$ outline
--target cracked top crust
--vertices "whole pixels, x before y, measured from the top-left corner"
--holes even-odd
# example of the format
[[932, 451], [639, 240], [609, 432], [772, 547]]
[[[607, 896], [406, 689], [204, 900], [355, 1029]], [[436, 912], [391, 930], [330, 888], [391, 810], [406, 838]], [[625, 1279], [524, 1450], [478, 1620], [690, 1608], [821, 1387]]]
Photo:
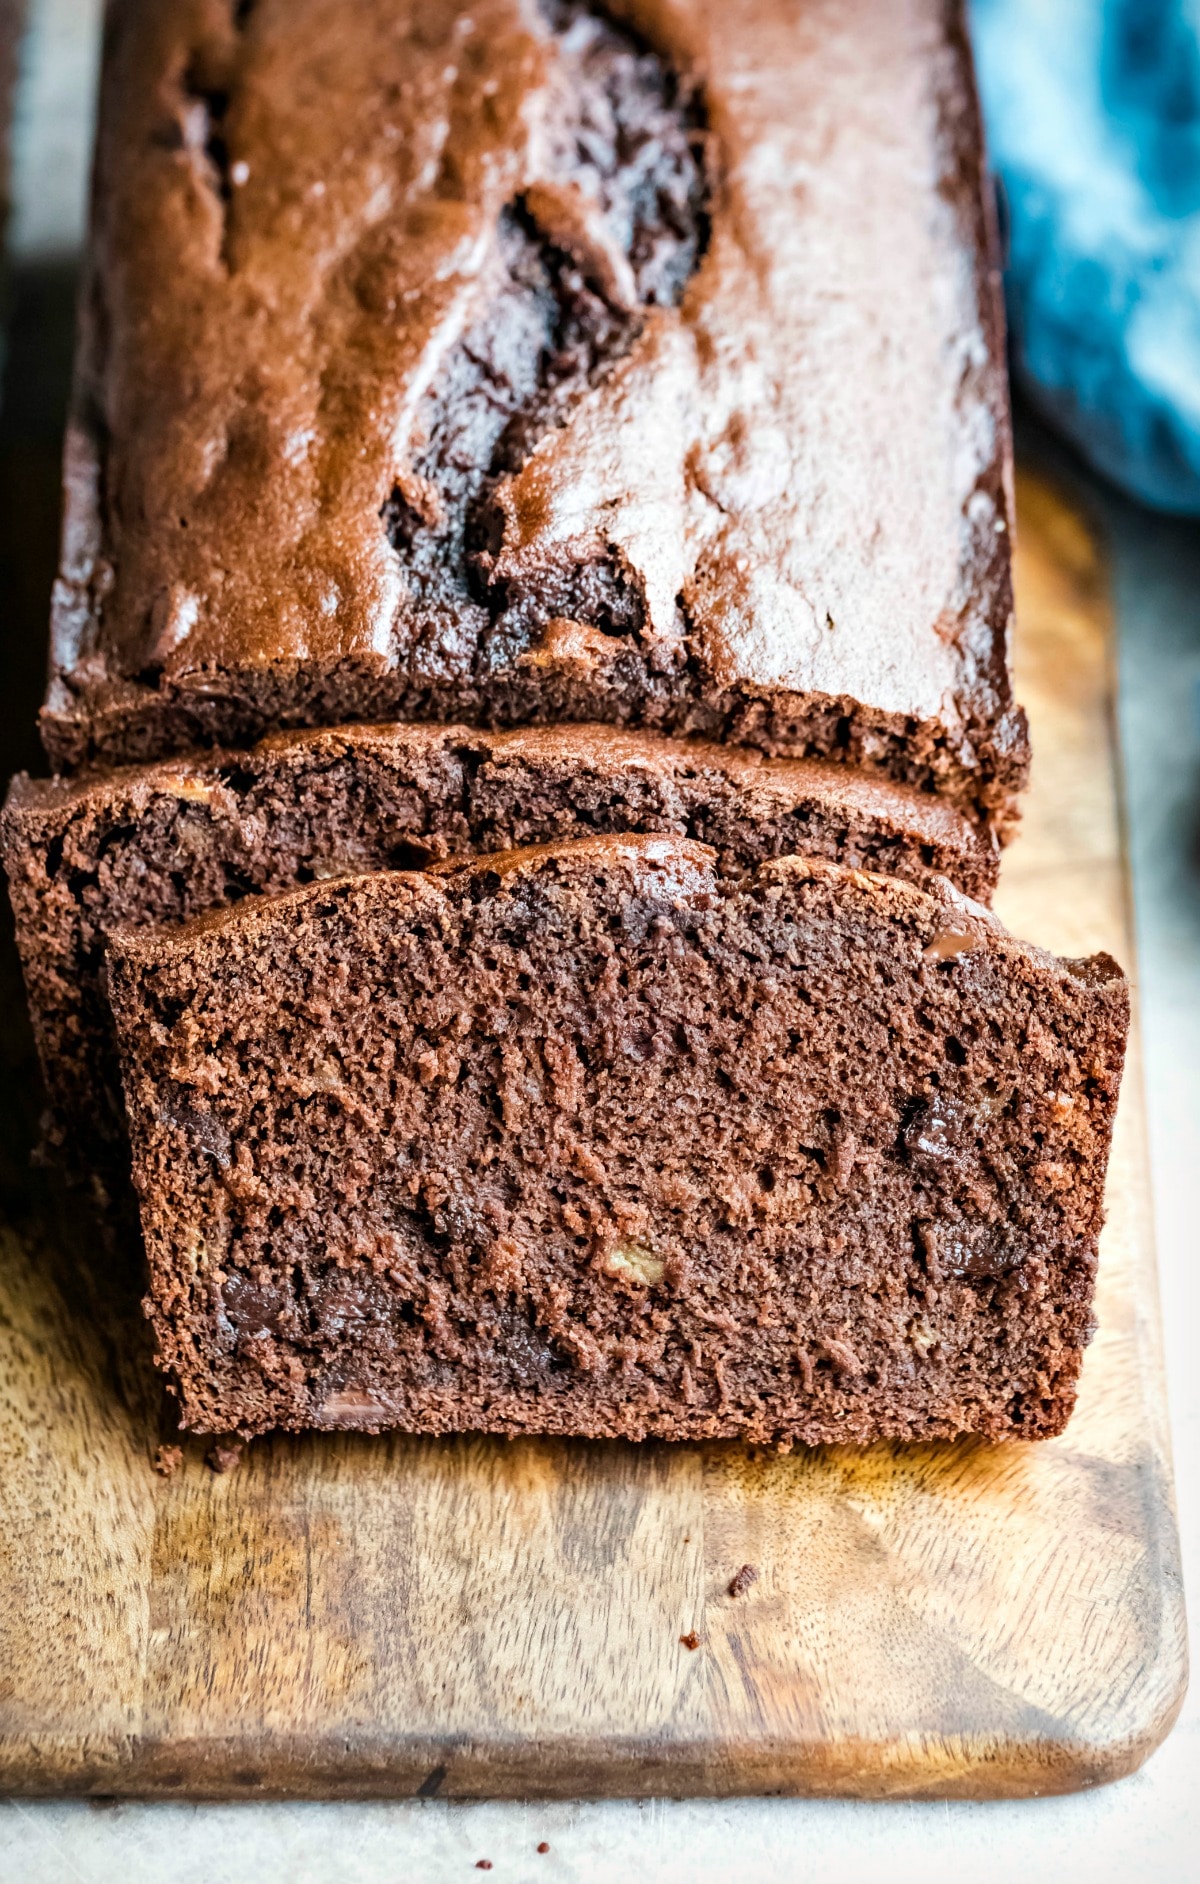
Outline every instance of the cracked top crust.
[[1011, 702], [1009, 441], [1000, 321], [969, 59], [956, 10], [941, 0], [629, 0], [602, 15], [576, 0], [358, 0], [352, 16], [335, 0], [117, 0], [110, 7], [92, 235], [44, 739], [57, 765], [149, 758], [284, 727], [406, 715], [507, 723], [586, 717], [736, 740], [779, 754], [844, 758], [947, 796], [1002, 832], [1028, 768], [1023, 717]]

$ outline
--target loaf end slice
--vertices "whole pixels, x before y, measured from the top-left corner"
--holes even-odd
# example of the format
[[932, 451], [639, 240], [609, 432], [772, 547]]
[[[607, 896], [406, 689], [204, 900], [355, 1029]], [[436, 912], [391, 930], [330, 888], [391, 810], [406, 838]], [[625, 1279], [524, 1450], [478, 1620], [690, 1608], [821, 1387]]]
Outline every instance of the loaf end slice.
[[316, 1427], [745, 1439], [773, 1443], [1055, 1434], [1069, 1418], [1091, 1317], [1103, 1183], [1128, 1021], [1127, 986], [1109, 958], [1065, 963], [1011, 938], [992, 917], [945, 885], [929, 889], [815, 860], [781, 859], [726, 877], [711, 849], [675, 838], [599, 838], [321, 885], [243, 904], [174, 931], [130, 933], [114, 941], [109, 965], [150, 1273], [148, 1311], [187, 1426], [202, 1431]]

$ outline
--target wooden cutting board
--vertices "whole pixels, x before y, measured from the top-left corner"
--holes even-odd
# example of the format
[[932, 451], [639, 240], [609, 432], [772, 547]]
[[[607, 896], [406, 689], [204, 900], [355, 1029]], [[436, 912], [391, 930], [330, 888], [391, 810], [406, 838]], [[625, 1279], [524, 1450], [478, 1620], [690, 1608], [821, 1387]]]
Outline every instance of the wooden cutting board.
[[[963, 1444], [751, 1455], [742, 1447], [379, 1439], [330, 1435], [256, 1442], [234, 1473], [215, 1475], [195, 1442], [172, 1479], [152, 1471], [163, 1404], [147, 1363], [131, 1240], [27, 1169], [33, 1077], [8, 958], [0, 1189], [0, 1784], [9, 1791], [221, 1795], [547, 1795], [807, 1793], [992, 1797], [1066, 1791], [1133, 1770], [1168, 1730], [1181, 1700], [1186, 1655], [1146, 1174], [1140, 1068], [1135, 1050], [1120, 1110], [1099, 1286], [1100, 1331], [1087, 1357], [1078, 1411], [1062, 1439], [1040, 1446]], [[1045, 484], [1026, 478], [1022, 492], [1020, 691], [1031, 713], [1037, 762], [1023, 833], [1007, 860], [1000, 910], [1012, 927], [1068, 955], [1106, 948], [1131, 963], [1111, 697], [1104, 572], [1079, 517]], [[739, 1600], [726, 1587], [747, 1562], [760, 1577]]]

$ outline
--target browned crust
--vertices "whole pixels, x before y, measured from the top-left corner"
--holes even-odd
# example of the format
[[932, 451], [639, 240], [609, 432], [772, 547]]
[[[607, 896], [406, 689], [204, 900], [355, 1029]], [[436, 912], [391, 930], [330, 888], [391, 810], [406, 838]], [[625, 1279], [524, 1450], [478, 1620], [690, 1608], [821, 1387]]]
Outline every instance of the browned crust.
[[[150, 99], [193, 32], [214, 30], [222, 0], [170, 0], [170, 8], [122, 0], [105, 82], [89, 289], [85, 295], [76, 422], [68, 462], [68, 510], [57, 604], [53, 674], [42, 727], [56, 765], [145, 760], [205, 743], [246, 744], [274, 727], [404, 717], [515, 724], [562, 719], [596, 719], [747, 744], [776, 755], [815, 756], [859, 766], [942, 794], [1004, 838], [1029, 769], [1025, 719], [1013, 703], [1009, 670], [1011, 495], [1011, 451], [993, 223], [984, 176], [978, 112], [960, 6], [930, 0], [925, 34], [942, 151], [941, 191], [953, 204], [963, 253], [972, 274], [984, 359], [973, 364], [959, 392], [964, 407], [986, 411], [994, 443], [970, 499], [988, 510], [978, 530], [962, 512], [957, 671], [951, 712], [899, 711], [836, 688], [761, 682], [718, 649], [702, 596], [687, 589], [683, 641], [669, 646], [658, 635], [625, 640], [581, 661], [578, 654], [437, 673], [450, 657], [444, 646], [433, 661], [366, 654], [350, 637], [296, 661], [268, 632], [248, 629], [244, 655], [232, 646], [220, 659], [168, 660], [150, 681], [142, 671], [143, 616], [121, 615], [127, 557], [111, 540], [111, 508], [105, 494], [106, 418], [118, 368], [123, 385], [137, 384], [138, 358], [105, 359], [114, 284], [127, 284], [154, 266], [162, 310], [172, 307], [174, 269], [153, 235], [113, 220], [114, 177], [139, 164], [157, 192], [152, 158], [131, 139], [130, 88]], [[713, 24], [649, 0], [617, 9], [687, 72], [711, 64]], [[831, 0], [810, 27], [817, 36], [860, 38], [870, 61], [870, 36], [854, 12], [860, 0]], [[714, 123], [725, 137], [746, 137], [721, 89], [723, 72], [707, 70]], [[732, 181], [717, 190], [714, 227], [748, 213]], [[746, 33], [775, 48], [770, 9], [747, 14]], [[879, 635], [884, 623], [862, 621], [862, 633]], [[882, 434], [891, 422], [885, 405], [876, 417]]]

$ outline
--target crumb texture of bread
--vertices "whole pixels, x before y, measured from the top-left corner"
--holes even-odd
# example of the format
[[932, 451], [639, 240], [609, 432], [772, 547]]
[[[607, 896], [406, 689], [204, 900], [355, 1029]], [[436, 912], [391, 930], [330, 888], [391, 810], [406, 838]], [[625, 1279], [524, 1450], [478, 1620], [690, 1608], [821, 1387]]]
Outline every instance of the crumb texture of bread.
[[359, 871], [416, 866], [458, 851], [493, 850], [594, 832], [655, 831], [691, 837], [716, 847], [728, 869], [795, 850], [924, 882], [941, 873], [981, 901], [990, 899], [998, 862], [997, 845], [944, 799], [819, 761], [770, 760], [732, 748], [604, 727], [539, 728], [487, 734], [460, 727], [401, 725], [277, 735], [248, 751], [210, 753], [65, 781], [16, 780], [0, 822], [0, 839], [48, 1098], [50, 1139], [77, 1164], [127, 1157], [119, 1073], [104, 982], [107, 936], [118, 927], [172, 925], [239, 899]]
[[1103, 1183], [1128, 1021], [1127, 985], [1108, 958], [1068, 964], [1012, 939], [988, 913], [944, 884], [931, 890], [817, 860], [779, 859], [727, 878], [712, 850], [683, 838], [604, 837], [328, 883], [241, 904], [180, 928], [118, 937], [109, 963], [150, 1274], [148, 1312], [187, 1427], [214, 1433], [309, 1427], [739, 1438], [770, 1443], [1054, 1434], [1066, 1423], [1089, 1330]]
[[143, 761], [214, 743], [241, 745], [279, 728], [401, 718], [504, 724], [597, 719], [849, 763], [941, 793], [1003, 836], [1028, 770], [1027, 734], [1010, 685], [1010, 447], [1000, 305], [969, 53], [957, 9], [935, 0], [625, 2], [612, 10], [572, 0], [359, 0], [351, 10], [320, 0], [116, 0], [110, 9], [77, 390], [66, 461], [67, 507], [44, 738], [56, 766]]

